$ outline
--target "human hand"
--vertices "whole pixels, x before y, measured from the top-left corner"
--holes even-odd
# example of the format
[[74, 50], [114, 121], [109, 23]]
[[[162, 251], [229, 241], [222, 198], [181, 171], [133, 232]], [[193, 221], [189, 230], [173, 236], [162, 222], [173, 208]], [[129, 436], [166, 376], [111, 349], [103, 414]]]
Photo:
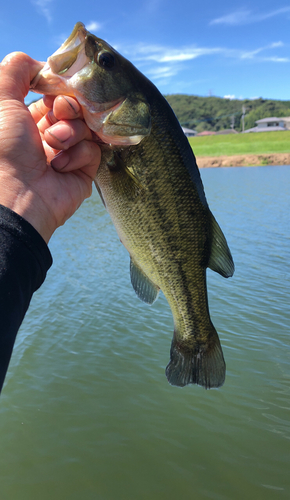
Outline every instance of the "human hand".
[[92, 182], [96, 174], [101, 155], [100, 150], [94, 140], [93, 134], [82, 119], [81, 109], [75, 98], [59, 96], [55, 98], [48, 96], [27, 108], [24, 104], [24, 98], [28, 92], [30, 83], [43, 65], [23, 53], [17, 52], [6, 56], [0, 65], [0, 203], [16, 212], [31, 223], [47, 243], [55, 229], [64, 223], [77, 209], [85, 199], [92, 194]]

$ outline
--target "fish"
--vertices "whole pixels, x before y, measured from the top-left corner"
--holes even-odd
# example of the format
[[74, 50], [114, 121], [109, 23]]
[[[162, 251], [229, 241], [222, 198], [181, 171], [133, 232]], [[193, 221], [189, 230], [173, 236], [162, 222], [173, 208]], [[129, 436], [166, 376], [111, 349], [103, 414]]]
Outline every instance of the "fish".
[[153, 304], [161, 290], [169, 303], [174, 321], [174, 330], [166, 376], [171, 385], [181, 387], [194, 383], [208, 389], [221, 387], [225, 380], [226, 366], [218, 334], [210, 318], [206, 280], [206, 268], [210, 269], [227, 278], [234, 274], [234, 262], [224, 234], [209, 208], [200, 175], [192, 149], [171, 107], [153, 83], [130, 62], [106, 42], [92, 34], [79, 22], [75, 26], [70, 36], [48, 60], [31, 84], [32, 91], [48, 95], [66, 95], [75, 97], [82, 107], [84, 119], [90, 129], [95, 132], [101, 147], [101, 161], [95, 180], [95, 185], [116, 229], [120, 239], [130, 255], [130, 275], [133, 288], [140, 299], [148, 304]]

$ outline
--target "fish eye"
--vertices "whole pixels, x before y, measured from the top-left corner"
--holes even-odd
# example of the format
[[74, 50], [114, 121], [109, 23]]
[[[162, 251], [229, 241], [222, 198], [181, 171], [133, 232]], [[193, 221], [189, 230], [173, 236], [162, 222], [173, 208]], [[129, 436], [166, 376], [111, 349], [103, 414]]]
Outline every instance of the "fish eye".
[[97, 61], [99, 65], [105, 69], [112, 69], [115, 63], [115, 59], [113, 55], [109, 52], [103, 52], [99, 54], [98, 57]]

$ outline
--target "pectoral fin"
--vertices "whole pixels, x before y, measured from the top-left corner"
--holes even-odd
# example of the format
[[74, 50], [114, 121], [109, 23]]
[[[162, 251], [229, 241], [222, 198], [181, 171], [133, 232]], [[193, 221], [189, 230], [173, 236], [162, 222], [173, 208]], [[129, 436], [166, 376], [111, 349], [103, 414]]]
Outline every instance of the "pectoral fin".
[[144, 137], [150, 134], [151, 128], [151, 117], [149, 105], [145, 102], [136, 98], [126, 98], [119, 106], [114, 108], [110, 113], [108, 113], [103, 123], [102, 129], [98, 133], [105, 142], [118, 145], [132, 145], [139, 144]]
[[114, 179], [114, 189], [121, 195], [125, 196], [129, 200], [134, 200], [144, 189], [144, 188], [137, 178], [126, 165], [121, 156], [118, 152], [114, 152], [111, 158], [107, 163], [107, 166], [111, 173]]
[[106, 205], [105, 201], [102, 194], [101, 190], [96, 180], [95, 181], [95, 185], [101, 200], [105, 208], [107, 208]]
[[217, 222], [211, 213], [212, 239], [211, 252], [208, 264], [209, 268], [227, 278], [232, 276], [234, 272], [234, 264], [232, 256], [225, 237], [222, 231]]
[[153, 304], [153, 302], [157, 299], [159, 291], [159, 287], [152, 282], [146, 275], [138, 265], [134, 262], [131, 257], [130, 264], [130, 270], [131, 282], [134, 289], [138, 297], [145, 302], [149, 304]]

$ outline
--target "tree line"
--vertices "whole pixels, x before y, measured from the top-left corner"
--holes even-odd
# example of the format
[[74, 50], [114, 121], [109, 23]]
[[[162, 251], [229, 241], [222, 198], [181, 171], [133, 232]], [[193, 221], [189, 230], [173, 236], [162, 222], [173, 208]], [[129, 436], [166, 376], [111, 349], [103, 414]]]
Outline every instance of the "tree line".
[[237, 131], [242, 131], [242, 122], [243, 106], [245, 111], [244, 122], [245, 130], [255, 126], [255, 121], [264, 118], [274, 116], [281, 117], [290, 116], [290, 101], [285, 101], [264, 99], [260, 98], [251, 100], [247, 99], [243, 100], [222, 98], [213, 96], [205, 97], [191, 95], [176, 94], [172, 95], [165, 95], [165, 97], [173, 109], [181, 125], [199, 132], [207, 130], [212, 131], [218, 131], [233, 128]]

